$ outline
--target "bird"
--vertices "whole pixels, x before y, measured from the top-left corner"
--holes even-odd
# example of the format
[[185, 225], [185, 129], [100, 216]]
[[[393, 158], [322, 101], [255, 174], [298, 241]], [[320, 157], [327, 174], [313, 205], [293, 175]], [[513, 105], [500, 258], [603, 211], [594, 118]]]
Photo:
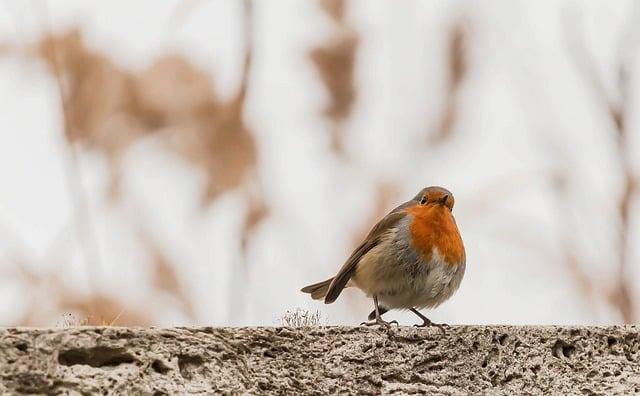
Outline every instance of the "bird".
[[327, 304], [334, 303], [345, 287], [357, 287], [373, 300], [374, 309], [368, 316], [368, 321], [360, 324], [368, 326], [376, 325], [389, 327], [398, 321], [386, 322], [381, 315], [391, 310], [410, 310], [423, 321], [415, 327], [436, 326], [444, 331], [444, 324], [436, 324], [421, 313], [418, 309], [434, 308], [446, 301], [458, 290], [466, 270], [466, 254], [462, 238], [453, 215], [454, 197], [450, 190], [437, 186], [425, 187], [410, 200], [396, 207], [378, 222], [349, 257], [334, 277], [302, 288], [301, 292], [310, 294], [314, 300], [323, 300]]

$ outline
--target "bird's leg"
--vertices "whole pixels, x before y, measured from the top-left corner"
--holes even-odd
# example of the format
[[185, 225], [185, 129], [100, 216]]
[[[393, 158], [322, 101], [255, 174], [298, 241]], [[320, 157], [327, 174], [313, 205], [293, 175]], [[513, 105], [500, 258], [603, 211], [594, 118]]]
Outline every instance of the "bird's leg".
[[424, 327], [433, 326], [438, 327], [444, 334], [446, 324], [437, 324], [433, 322], [414, 308], [411, 308], [410, 311], [417, 315], [419, 317], [423, 320], [423, 323], [414, 325], [416, 327]]
[[390, 328], [391, 324], [394, 324], [399, 325], [397, 321], [393, 320], [389, 322], [383, 320], [381, 316], [378, 301], [377, 296], [374, 295], [373, 298], [374, 302], [375, 314], [375, 319], [371, 321], [367, 322], [362, 322], [361, 325], [368, 326], [379, 325], [384, 326], [388, 328]]

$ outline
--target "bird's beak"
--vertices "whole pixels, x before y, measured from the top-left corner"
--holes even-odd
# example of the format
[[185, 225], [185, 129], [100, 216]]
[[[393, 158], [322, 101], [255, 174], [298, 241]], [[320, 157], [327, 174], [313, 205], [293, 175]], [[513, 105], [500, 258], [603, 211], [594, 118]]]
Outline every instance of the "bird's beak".
[[446, 194], [442, 196], [438, 201], [441, 205], [445, 205], [445, 207], [448, 199], [448, 195]]

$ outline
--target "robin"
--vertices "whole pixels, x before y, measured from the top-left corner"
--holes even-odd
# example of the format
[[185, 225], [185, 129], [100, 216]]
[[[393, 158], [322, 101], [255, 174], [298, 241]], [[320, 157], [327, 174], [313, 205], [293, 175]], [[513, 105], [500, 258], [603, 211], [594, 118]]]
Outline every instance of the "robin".
[[451, 297], [458, 288], [465, 272], [466, 256], [462, 240], [452, 213], [454, 198], [451, 192], [441, 187], [432, 186], [423, 189], [412, 199], [395, 208], [373, 227], [365, 239], [349, 257], [335, 277], [305, 287], [300, 291], [311, 294], [314, 300], [324, 299], [325, 304], [333, 303], [345, 287], [356, 286], [373, 299], [374, 308], [364, 325], [381, 325], [387, 327], [398, 321], [387, 322], [380, 316], [392, 309], [409, 310], [422, 319], [423, 323], [415, 326], [422, 327], [434, 325], [444, 329], [427, 318], [418, 309], [436, 307]]

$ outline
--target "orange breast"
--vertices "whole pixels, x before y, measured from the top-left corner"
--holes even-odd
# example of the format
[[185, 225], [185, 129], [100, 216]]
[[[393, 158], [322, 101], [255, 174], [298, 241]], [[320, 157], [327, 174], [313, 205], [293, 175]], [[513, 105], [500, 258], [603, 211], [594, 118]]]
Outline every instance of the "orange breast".
[[410, 231], [414, 248], [420, 252], [426, 261], [431, 261], [434, 247], [438, 250], [448, 264], [455, 265], [459, 264], [465, 259], [465, 253], [463, 243], [456, 224], [452, 215], [448, 208], [437, 205], [429, 205], [427, 206], [416, 206], [406, 209], [407, 213], [412, 215], [413, 217], [410, 227]]

